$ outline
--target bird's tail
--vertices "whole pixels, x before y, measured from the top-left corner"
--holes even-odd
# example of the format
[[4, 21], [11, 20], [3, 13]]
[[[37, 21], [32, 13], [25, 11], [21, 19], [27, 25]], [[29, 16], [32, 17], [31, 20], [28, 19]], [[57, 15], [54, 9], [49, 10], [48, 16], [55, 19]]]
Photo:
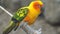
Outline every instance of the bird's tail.
[[12, 20], [9, 25], [3, 32], [3, 34], [8, 34], [15, 28], [16, 24], [16, 22], [15, 24]]

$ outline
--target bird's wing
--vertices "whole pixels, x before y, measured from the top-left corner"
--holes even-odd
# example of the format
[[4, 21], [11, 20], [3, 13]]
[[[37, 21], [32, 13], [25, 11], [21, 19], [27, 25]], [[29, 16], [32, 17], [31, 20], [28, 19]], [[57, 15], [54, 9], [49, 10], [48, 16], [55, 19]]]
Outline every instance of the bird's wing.
[[15, 28], [14, 30], [16, 30], [18, 27], [21, 21], [23, 21], [23, 20], [26, 16], [28, 13], [28, 8], [22, 8], [18, 10], [13, 17], [13, 19], [17, 19], [15, 21], [15, 23], [19, 22], [19, 23]]
[[14, 18], [19, 21], [21, 21], [25, 18], [28, 13], [28, 8], [20, 8], [22, 9], [18, 9], [18, 11], [14, 14], [13, 18]]

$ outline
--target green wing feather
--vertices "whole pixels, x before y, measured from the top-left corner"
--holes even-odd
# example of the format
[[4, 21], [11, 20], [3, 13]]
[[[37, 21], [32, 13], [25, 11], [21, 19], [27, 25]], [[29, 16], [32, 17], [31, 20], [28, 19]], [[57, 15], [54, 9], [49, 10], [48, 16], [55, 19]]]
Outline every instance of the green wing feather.
[[22, 9], [24, 8], [22, 8], [18, 10], [13, 17], [14, 18], [18, 20], [18, 21], [22, 21], [26, 16], [28, 12], [28, 9], [26, 8]]
[[18, 9], [18, 10], [14, 15], [12, 18], [12, 20], [11, 20], [9, 25], [3, 32], [3, 34], [8, 34], [15, 28], [16, 28], [17, 25], [16, 24], [21, 22], [26, 16], [28, 13], [28, 8], [20, 8], [22, 9]]

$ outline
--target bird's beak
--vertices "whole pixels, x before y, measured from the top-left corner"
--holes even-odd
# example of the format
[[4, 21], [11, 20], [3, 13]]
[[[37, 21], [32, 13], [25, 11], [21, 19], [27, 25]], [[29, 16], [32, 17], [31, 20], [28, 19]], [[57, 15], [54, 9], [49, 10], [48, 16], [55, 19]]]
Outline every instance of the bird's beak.
[[45, 7], [43, 7], [45, 6], [41, 7], [40, 11], [41, 9], [41, 14], [38, 16], [44, 16], [44, 14], [43, 14], [45, 10]]

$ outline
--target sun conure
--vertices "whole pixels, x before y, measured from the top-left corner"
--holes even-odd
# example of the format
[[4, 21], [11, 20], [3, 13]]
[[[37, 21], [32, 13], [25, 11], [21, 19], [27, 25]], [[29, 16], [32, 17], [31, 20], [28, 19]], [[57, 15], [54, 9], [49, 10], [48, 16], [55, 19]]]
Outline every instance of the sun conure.
[[14, 15], [11, 20], [9, 25], [3, 32], [3, 34], [7, 34], [13, 30], [11, 29], [14, 29], [18, 27], [22, 20], [23, 21], [28, 22], [28, 25], [32, 25], [34, 22], [38, 17], [41, 13], [41, 9], [43, 5], [43, 2], [41, 1], [32, 1], [29, 6], [23, 7], [18, 9], [18, 10]]

